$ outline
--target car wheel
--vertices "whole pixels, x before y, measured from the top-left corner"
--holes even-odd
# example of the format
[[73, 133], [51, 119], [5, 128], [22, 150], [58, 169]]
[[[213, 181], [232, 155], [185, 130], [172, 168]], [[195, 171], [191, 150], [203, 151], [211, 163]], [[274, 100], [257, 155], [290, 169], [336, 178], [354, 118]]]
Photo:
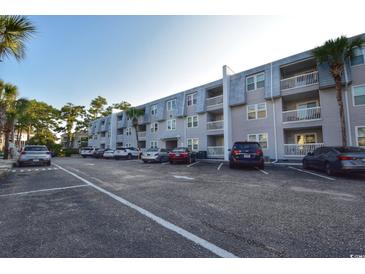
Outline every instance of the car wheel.
[[327, 162], [325, 168], [326, 173], [328, 176], [332, 176], [336, 174], [335, 173], [331, 166], [329, 162]]
[[236, 168], [235, 167], [235, 164], [234, 163], [230, 161], [229, 163], [229, 167], [232, 169]]
[[51, 161], [49, 161], [49, 163], [48, 161], [46, 165], [49, 166], [51, 165]]
[[309, 169], [308, 161], [307, 160], [303, 160], [302, 167], [303, 165], [303, 169]]
[[18, 162], [18, 167], [22, 167], [24, 165], [20, 162]]
[[145, 160], [142, 161], [145, 163], [147, 163], [147, 161]]
[[128, 154], [127, 159], [130, 160], [132, 159], [132, 155], [130, 154]]
[[265, 167], [265, 165], [263, 161], [258, 167], [258, 168], [263, 170]]
[[174, 164], [173, 161], [170, 160], [169, 162], [170, 164]]
[[86, 158], [86, 156], [84, 155], [81, 156], [84, 158]]

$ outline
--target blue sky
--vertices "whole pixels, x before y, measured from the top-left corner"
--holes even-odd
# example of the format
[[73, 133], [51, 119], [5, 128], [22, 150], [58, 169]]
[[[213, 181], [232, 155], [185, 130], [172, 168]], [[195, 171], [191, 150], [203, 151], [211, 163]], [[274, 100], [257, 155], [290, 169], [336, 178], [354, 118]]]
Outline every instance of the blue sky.
[[0, 64], [0, 79], [18, 85], [22, 97], [39, 99], [59, 107], [68, 102], [76, 104], [88, 105], [91, 99], [99, 95], [106, 97], [109, 103], [119, 102], [124, 100], [136, 105], [218, 79], [222, 76], [222, 67], [225, 63], [237, 72], [293, 54], [300, 52], [319, 45], [327, 39], [343, 34], [350, 36], [365, 32], [361, 18], [331, 21], [324, 18], [319, 22], [308, 17], [268, 16], [29, 16], [38, 29], [37, 35], [28, 43], [26, 59], [19, 63], [10, 58]]

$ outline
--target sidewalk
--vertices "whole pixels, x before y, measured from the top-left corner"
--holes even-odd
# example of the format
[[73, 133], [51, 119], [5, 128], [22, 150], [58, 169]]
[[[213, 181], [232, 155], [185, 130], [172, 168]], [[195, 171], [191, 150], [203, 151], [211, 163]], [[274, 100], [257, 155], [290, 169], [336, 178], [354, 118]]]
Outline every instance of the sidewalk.
[[15, 161], [13, 160], [6, 160], [0, 159], [0, 178], [6, 174], [12, 167]]

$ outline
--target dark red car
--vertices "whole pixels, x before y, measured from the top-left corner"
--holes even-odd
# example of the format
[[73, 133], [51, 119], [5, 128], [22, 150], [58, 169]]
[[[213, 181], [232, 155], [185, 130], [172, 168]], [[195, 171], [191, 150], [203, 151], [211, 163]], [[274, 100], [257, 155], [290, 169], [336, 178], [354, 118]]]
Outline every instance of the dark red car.
[[187, 147], [178, 147], [171, 151], [168, 155], [170, 164], [173, 164], [179, 162], [190, 164], [190, 163], [195, 162], [196, 158], [196, 154], [188, 149]]

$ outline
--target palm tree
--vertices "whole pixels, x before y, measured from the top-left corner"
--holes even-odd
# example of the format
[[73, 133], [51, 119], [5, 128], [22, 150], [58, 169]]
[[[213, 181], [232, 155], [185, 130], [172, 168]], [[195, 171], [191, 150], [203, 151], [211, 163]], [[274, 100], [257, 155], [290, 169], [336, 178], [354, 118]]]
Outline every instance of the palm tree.
[[[127, 116], [131, 119], [133, 127], [135, 130], [136, 139], [137, 145], [138, 150], [140, 147], [139, 148], [138, 130], [138, 118], [143, 115], [144, 115], [144, 111], [143, 109], [139, 109], [134, 107], [131, 107], [126, 110], [126, 112]], [[138, 153], [138, 157], [139, 159], [139, 155]]]
[[35, 26], [25, 16], [21, 16], [11, 15], [13, 16], [5, 15], [1, 15], [0, 18], [0, 62], [5, 58], [12, 56], [17, 60], [23, 59], [25, 55], [25, 41], [32, 37], [36, 30]]
[[335, 82], [336, 92], [336, 97], [339, 109], [340, 121], [341, 132], [342, 138], [342, 145], [345, 146], [347, 145], [347, 137], [346, 132], [344, 111], [342, 95], [342, 77], [346, 61], [353, 56], [353, 49], [357, 47], [361, 47], [364, 42], [363, 40], [359, 39], [350, 40], [344, 36], [339, 37], [339, 38], [326, 41], [323, 45], [314, 49], [313, 53], [315, 57], [320, 64], [327, 63], [329, 67], [330, 72]]
[[13, 131], [16, 117], [16, 107], [15, 109], [16, 102], [16, 98], [18, 94], [18, 90], [16, 86], [7, 83], [3, 85], [3, 89], [0, 93], [0, 108], [3, 115], [2, 117], [3, 121], [2, 130], [4, 134], [5, 141], [4, 146], [4, 159], [8, 159], [9, 145], [9, 140], [10, 136]]

